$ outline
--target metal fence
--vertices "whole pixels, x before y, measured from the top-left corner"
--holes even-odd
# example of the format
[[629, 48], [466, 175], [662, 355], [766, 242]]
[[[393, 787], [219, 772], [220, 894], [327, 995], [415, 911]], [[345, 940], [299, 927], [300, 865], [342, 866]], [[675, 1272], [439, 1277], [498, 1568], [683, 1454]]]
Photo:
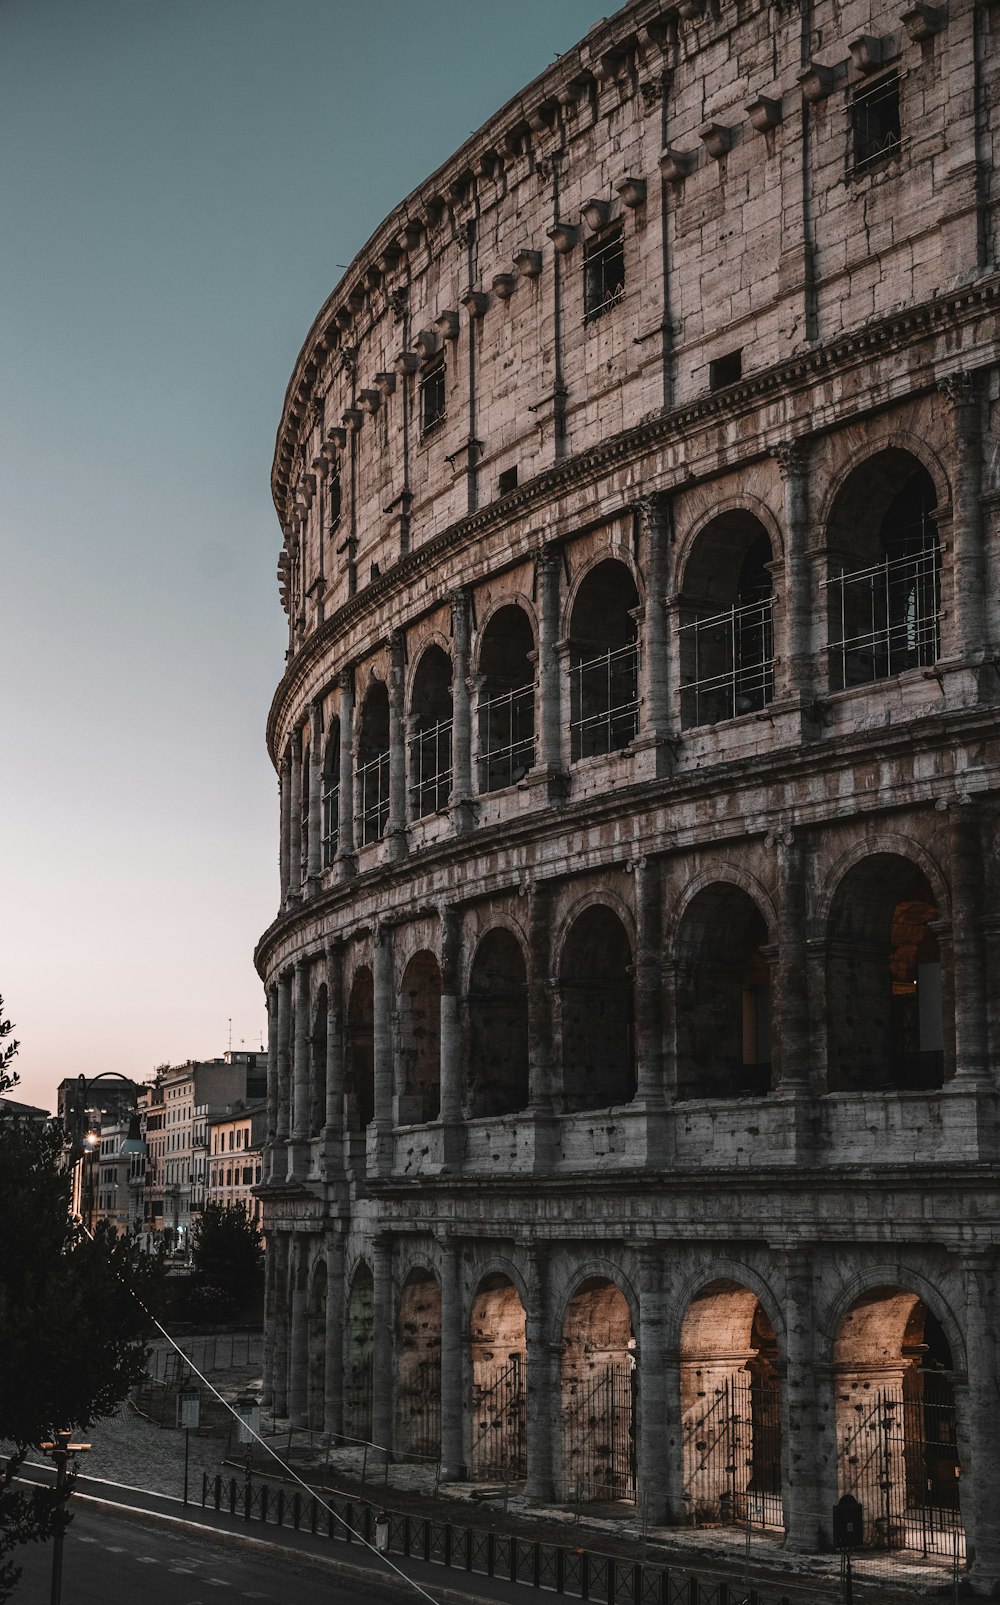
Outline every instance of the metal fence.
[[453, 721], [449, 719], [434, 724], [415, 733], [410, 740], [410, 810], [412, 818], [420, 818], [444, 810], [447, 806], [452, 787], [452, 743]]
[[763, 709], [773, 698], [773, 637], [772, 600], [768, 598], [721, 611], [680, 627], [682, 667], [681, 697], [683, 722], [687, 726], [712, 724]]
[[524, 1355], [512, 1354], [506, 1362], [477, 1368], [477, 1379], [473, 1396], [473, 1422], [472, 1467], [474, 1476], [491, 1481], [524, 1478], [527, 1472], [524, 1371]]
[[570, 672], [572, 754], [575, 759], [605, 754], [624, 749], [634, 738], [638, 729], [638, 688], [639, 650], [637, 645], [631, 644], [577, 663]]
[[886, 1550], [909, 1550], [948, 1558], [957, 1552], [964, 1557], [965, 1547], [959, 1501], [959, 1469], [954, 1402], [935, 1402], [924, 1397], [904, 1399], [901, 1386], [896, 1385], [869, 1396], [856, 1407], [855, 1419], [840, 1435], [841, 1490], [859, 1499], [865, 1513], [865, 1543]]
[[[199, 1370], [205, 1372], [243, 1368], [263, 1364], [263, 1342], [262, 1333], [252, 1332], [202, 1335], [182, 1340], [183, 1355]], [[147, 1358], [146, 1375], [154, 1380], [170, 1384], [184, 1381], [189, 1374], [183, 1358], [173, 1347], [153, 1350]]]
[[871, 682], [912, 668], [934, 664], [940, 652], [940, 551], [935, 541], [922, 551], [856, 571], [836, 575], [824, 583], [830, 597], [830, 634], [829, 647], [831, 680], [834, 690]]
[[636, 1374], [632, 1358], [611, 1361], [580, 1383], [567, 1399], [563, 1411], [565, 1498], [578, 1501], [636, 1501], [636, 1434], [635, 1430]]
[[726, 1379], [704, 1410], [685, 1424], [685, 1498], [693, 1520], [744, 1526], [747, 1522], [766, 1527], [782, 1528], [783, 1520], [781, 1485], [781, 1386], [776, 1378], [739, 1374]]
[[535, 762], [534, 685], [530, 685], [479, 700], [479, 790], [490, 791], [509, 787], [524, 777]]
[[380, 840], [384, 834], [388, 823], [389, 805], [389, 753], [387, 749], [369, 761], [358, 766], [357, 776], [362, 845]]

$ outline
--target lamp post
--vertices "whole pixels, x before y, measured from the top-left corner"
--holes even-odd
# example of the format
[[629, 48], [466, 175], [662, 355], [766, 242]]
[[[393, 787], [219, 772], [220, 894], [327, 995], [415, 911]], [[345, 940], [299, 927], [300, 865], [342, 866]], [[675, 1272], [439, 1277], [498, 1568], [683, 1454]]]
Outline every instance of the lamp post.
[[[78, 1077], [72, 1104], [72, 1136], [71, 1157], [77, 1161], [85, 1161], [89, 1153], [89, 1180], [81, 1174], [81, 1196], [86, 1186], [87, 1198], [86, 1223], [89, 1232], [93, 1228], [94, 1188], [93, 1170], [95, 1149], [100, 1143], [100, 1136], [81, 1130], [85, 1119], [88, 1095], [99, 1082], [106, 1080], [121, 1080], [134, 1093], [134, 1084], [120, 1072], [104, 1071], [90, 1078], [81, 1073]], [[142, 1137], [138, 1112], [133, 1105], [129, 1118], [128, 1132], [119, 1149], [119, 1156], [131, 1157], [137, 1154], [146, 1155], [146, 1145]]]
[[62, 1573], [63, 1541], [67, 1522], [66, 1507], [69, 1497], [68, 1476], [68, 1460], [70, 1455], [88, 1451], [91, 1444], [70, 1442], [72, 1434], [69, 1428], [55, 1431], [54, 1438], [39, 1445], [42, 1451], [50, 1454], [56, 1469], [56, 1480], [55, 1484], [57, 1508], [53, 1536], [53, 1560], [50, 1599], [50, 1605], [60, 1605]]

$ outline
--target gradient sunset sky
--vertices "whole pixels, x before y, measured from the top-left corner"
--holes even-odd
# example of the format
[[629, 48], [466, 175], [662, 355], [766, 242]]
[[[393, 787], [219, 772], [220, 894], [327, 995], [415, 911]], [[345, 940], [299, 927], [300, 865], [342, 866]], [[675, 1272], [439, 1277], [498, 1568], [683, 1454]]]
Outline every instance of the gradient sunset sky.
[[277, 786], [264, 746], [265, 715], [283, 664], [286, 633], [274, 576], [280, 536], [269, 493], [269, 469], [282, 395], [299, 347], [320, 305], [379, 220], [509, 97], [613, 8], [580, 0], [146, 0], [5, 0], [0, 11], [0, 166], [2, 177], [0, 536], [2, 555], [0, 990], [21, 1042], [19, 1098], [51, 1107], [61, 1077], [112, 1069], [143, 1080], [158, 1064], [223, 1053], [224, 1048], [260, 1045], [266, 1013], [251, 954], [277, 903]]

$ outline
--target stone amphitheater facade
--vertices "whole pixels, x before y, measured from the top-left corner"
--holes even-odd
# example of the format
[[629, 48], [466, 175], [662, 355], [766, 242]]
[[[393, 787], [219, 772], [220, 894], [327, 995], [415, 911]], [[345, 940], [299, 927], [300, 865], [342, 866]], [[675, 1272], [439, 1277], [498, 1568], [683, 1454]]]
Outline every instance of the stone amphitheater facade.
[[377, 228], [315, 320], [287, 389], [272, 472], [290, 645], [267, 728], [281, 796], [280, 910], [256, 951], [269, 1006], [266, 1395], [278, 1416], [440, 1463], [444, 1477], [522, 1480], [528, 1501], [640, 1501], [650, 1523], [759, 1521], [793, 1549], [825, 1546], [839, 1494], [863, 1501], [867, 1542], [951, 1553], [957, 1531], [979, 1590], [1000, 1580], [998, 1355], [1000, 952], [1000, 187], [991, 157], [1000, 132], [1000, 5], [839, 0], [636, 0], [593, 30], [493, 118]]

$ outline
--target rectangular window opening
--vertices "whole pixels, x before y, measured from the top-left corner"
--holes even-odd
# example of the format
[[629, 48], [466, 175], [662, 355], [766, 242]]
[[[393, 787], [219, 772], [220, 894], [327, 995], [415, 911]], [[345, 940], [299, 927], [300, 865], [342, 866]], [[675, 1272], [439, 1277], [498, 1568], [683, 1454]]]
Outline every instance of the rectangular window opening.
[[501, 498], [515, 489], [518, 483], [518, 468], [514, 466], [501, 472], [498, 477], [498, 494]]
[[585, 321], [589, 322], [608, 312], [624, 296], [625, 278], [623, 227], [619, 225], [586, 245], [584, 261], [584, 299]]
[[898, 153], [901, 142], [900, 103], [900, 77], [898, 72], [856, 89], [851, 106], [851, 115], [853, 139], [853, 172], [858, 173], [887, 162]]
[[709, 367], [709, 391], [715, 391], [739, 381], [742, 376], [742, 348], [710, 361]]
[[438, 358], [424, 370], [420, 380], [420, 414], [422, 435], [426, 435], [442, 423], [446, 416], [446, 370], [443, 356]]
[[329, 478], [329, 526], [331, 531], [337, 527], [341, 516], [342, 498], [341, 469], [338, 464], [331, 472]]

